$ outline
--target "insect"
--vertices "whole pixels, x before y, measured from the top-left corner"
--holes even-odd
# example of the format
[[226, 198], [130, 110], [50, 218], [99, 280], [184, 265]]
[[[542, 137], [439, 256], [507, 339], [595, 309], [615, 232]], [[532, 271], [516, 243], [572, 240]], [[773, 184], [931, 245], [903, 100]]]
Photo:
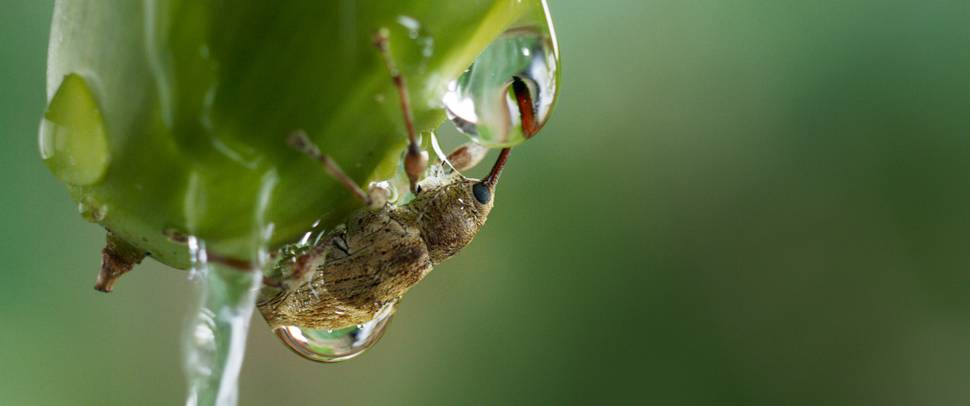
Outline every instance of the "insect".
[[[375, 35], [375, 43], [397, 90], [408, 139], [404, 165], [414, 199], [403, 205], [389, 204], [387, 190], [372, 186], [367, 192], [346, 175], [337, 163], [314, 145], [303, 131], [295, 131], [288, 139], [290, 146], [305, 155], [320, 162], [325, 170], [365, 205], [341, 225], [324, 234], [311, 246], [289, 253], [277, 252], [278, 264], [264, 279], [257, 306], [272, 328], [291, 326], [314, 329], [337, 329], [370, 321], [383, 309], [397, 300], [430, 272], [433, 266], [455, 255], [477, 235], [493, 207], [495, 188], [511, 151], [508, 147], [502, 150], [488, 175], [482, 180], [466, 178], [459, 172], [472, 168], [484, 158], [487, 149], [472, 143], [459, 147], [432, 171], [435, 175], [420, 179], [427, 169], [428, 155], [419, 145], [404, 79], [390, 55], [386, 29]], [[109, 234], [96, 289], [108, 292], [118, 279], [144, 258], [145, 254]], [[536, 133], [535, 109], [527, 86], [516, 78], [510, 85], [519, 111], [523, 133], [529, 138]], [[253, 269], [250, 263], [208, 253], [208, 260], [243, 270]], [[169, 238], [183, 243], [187, 237], [176, 232]]]
[[[314, 146], [303, 131], [296, 131], [289, 140], [292, 147], [321, 163], [325, 170], [366, 205], [344, 223], [326, 233], [312, 246], [281, 261], [270, 277], [266, 278], [257, 306], [271, 327], [296, 326], [315, 329], [336, 329], [369, 321], [388, 304], [396, 301], [429, 273], [434, 266], [455, 255], [478, 234], [493, 207], [495, 188], [510, 153], [510, 148], [502, 149], [488, 176], [481, 180], [466, 178], [459, 172], [477, 164], [484, 156], [484, 148], [466, 144], [449, 155], [447, 160], [432, 171], [436, 175], [420, 179], [427, 166], [427, 153], [421, 150], [417, 140], [404, 79], [390, 56], [386, 32], [381, 32], [374, 38], [397, 89], [409, 142], [403, 163], [415, 198], [406, 204], [397, 206], [387, 202], [386, 195], [376, 188], [365, 191], [344, 173], [337, 163]], [[536, 132], [533, 107], [527, 89], [513, 81], [512, 87], [520, 112], [524, 132], [530, 136]]]

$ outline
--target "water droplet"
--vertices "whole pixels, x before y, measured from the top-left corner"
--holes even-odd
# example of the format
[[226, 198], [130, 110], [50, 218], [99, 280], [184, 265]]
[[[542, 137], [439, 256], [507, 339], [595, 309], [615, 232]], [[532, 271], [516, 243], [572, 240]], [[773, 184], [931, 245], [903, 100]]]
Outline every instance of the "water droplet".
[[189, 236], [183, 231], [179, 229], [175, 228], [168, 228], [163, 230], [163, 235], [171, 242], [179, 244], [188, 244]]
[[412, 17], [402, 15], [397, 18], [398, 23], [407, 29], [411, 39], [417, 39], [421, 28], [419, 22]]
[[375, 200], [379, 201], [394, 203], [399, 197], [398, 188], [390, 180], [385, 180], [378, 182], [372, 182], [368, 188], [368, 193], [373, 202]]
[[363, 324], [334, 330], [301, 328], [297, 326], [278, 327], [274, 331], [284, 344], [300, 356], [318, 362], [333, 363], [349, 360], [361, 354], [376, 344], [383, 335], [395, 311], [396, 303], [389, 303], [370, 321]]
[[100, 109], [91, 90], [84, 79], [75, 73], [65, 77], [50, 102], [42, 120], [39, 133], [39, 143], [41, 156], [47, 166], [58, 179], [73, 185], [83, 186], [95, 184], [105, 175], [109, 162], [109, 153], [106, 134]]
[[427, 58], [431, 57], [434, 52], [434, 39], [424, 31], [419, 21], [409, 16], [402, 15], [397, 17], [397, 22], [407, 30], [410, 39], [416, 41], [420, 48], [422, 57]]
[[450, 83], [443, 101], [448, 116], [458, 129], [471, 137], [476, 142], [487, 147], [505, 147], [517, 145], [528, 138], [522, 131], [518, 106], [513, 93], [513, 82], [518, 80], [528, 92], [532, 101], [537, 128], [541, 128], [549, 117], [557, 95], [559, 60], [555, 37], [551, 30], [536, 28], [516, 28], [505, 33], [492, 43], [458, 79]]
[[104, 220], [108, 212], [108, 207], [102, 204], [90, 196], [83, 196], [78, 203], [78, 211], [84, 219], [92, 223], [99, 223]]

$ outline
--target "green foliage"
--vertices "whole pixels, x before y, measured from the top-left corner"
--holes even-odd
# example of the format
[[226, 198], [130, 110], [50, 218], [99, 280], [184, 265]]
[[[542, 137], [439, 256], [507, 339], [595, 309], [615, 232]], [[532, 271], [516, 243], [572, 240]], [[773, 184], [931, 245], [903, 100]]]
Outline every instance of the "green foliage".
[[379, 28], [389, 29], [392, 53], [408, 80], [418, 130], [429, 131], [444, 119], [439, 103], [449, 81], [457, 77], [493, 39], [524, 17], [541, 11], [540, 1], [385, 1], [372, 3], [285, 1], [275, 2], [74, 0], [56, 3], [49, 56], [48, 100], [55, 94], [67, 75], [79, 74], [95, 96], [107, 136], [107, 168], [94, 183], [71, 182], [60, 166], [52, 169], [67, 184], [74, 199], [94, 208], [96, 221], [169, 266], [186, 267], [188, 258], [184, 245], [169, 241], [172, 233], [194, 235], [206, 240], [211, 251], [247, 260], [256, 246], [276, 246], [293, 240], [319, 219], [324, 227], [336, 223], [359, 204], [316, 165], [285, 146], [285, 138], [294, 130], [303, 129], [359, 183], [393, 176], [405, 138], [396, 96], [387, 72], [370, 40]]

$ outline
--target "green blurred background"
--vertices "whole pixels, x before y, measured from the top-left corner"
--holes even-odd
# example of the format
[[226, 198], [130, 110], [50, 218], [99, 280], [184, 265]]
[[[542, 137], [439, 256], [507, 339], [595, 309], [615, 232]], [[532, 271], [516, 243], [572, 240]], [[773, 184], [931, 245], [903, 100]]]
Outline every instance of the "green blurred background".
[[[539, 137], [515, 151], [487, 228], [463, 254], [440, 267], [407, 297], [385, 340], [362, 357], [338, 366], [305, 362], [278, 344], [261, 320], [254, 320], [241, 382], [241, 404], [528, 404], [543, 403], [964, 405], [970, 402], [970, 77], [970, 4], [965, 1], [884, 1], [550, 0], [565, 67], [558, 111]], [[0, 162], [3, 191], [0, 195], [2, 279], [0, 285], [0, 405], [180, 404], [185, 396], [178, 344], [191, 290], [185, 274], [151, 263], [121, 281], [116, 292], [106, 296], [92, 290], [104, 231], [82, 220], [65, 191], [38, 159], [36, 130], [44, 105], [45, 60], [52, 0], [12, 0], [0, 11]]]

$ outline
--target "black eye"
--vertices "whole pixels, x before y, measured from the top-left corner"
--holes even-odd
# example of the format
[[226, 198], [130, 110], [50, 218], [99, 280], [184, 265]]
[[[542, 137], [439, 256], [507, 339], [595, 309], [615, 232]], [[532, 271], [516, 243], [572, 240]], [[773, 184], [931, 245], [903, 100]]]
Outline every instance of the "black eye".
[[476, 199], [479, 203], [483, 204], [487, 204], [491, 199], [491, 192], [488, 186], [482, 183], [476, 183], [473, 187], [473, 193]]

